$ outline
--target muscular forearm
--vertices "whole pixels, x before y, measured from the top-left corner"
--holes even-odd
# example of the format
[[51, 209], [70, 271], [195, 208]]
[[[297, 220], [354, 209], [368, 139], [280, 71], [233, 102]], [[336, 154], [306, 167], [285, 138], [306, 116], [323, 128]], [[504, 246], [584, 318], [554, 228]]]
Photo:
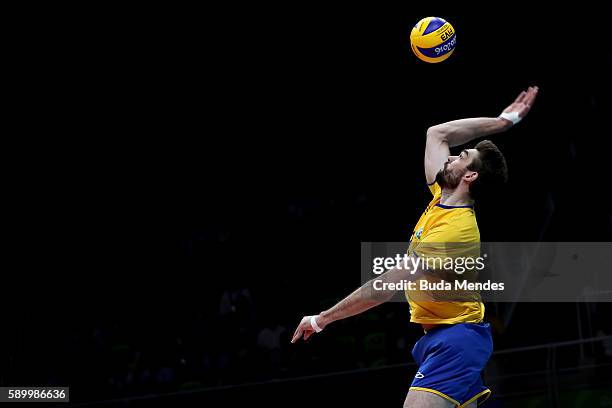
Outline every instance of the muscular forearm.
[[508, 129], [512, 126], [511, 122], [507, 120], [499, 118], [489, 118], [483, 117], [481, 118], [473, 118], [461, 119], [440, 124], [429, 128], [427, 132], [428, 137], [434, 137], [443, 139], [451, 147], [464, 144], [474, 139], [502, 132]]
[[320, 313], [319, 317], [320, 325], [326, 325], [332, 322], [356, 315], [387, 301], [393, 296], [393, 292], [381, 291], [374, 296], [372, 296], [373, 291], [372, 286], [373, 281], [369, 281], [331, 308]]
[[[414, 280], [421, 276], [421, 270], [412, 268], [418, 263], [406, 263], [405, 268], [399, 267], [392, 268], [378, 277], [367, 282], [344, 299], [331, 308], [321, 313], [318, 318], [319, 324], [325, 326], [330, 323], [339, 320], [356, 315], [390, 300], [397, 292], [396, 290], [388, 289], [392, 285], [382, 285], [397, 283], [401, 281]], [[379, 281], [378, 289], [375, 289], [374, 282]]]

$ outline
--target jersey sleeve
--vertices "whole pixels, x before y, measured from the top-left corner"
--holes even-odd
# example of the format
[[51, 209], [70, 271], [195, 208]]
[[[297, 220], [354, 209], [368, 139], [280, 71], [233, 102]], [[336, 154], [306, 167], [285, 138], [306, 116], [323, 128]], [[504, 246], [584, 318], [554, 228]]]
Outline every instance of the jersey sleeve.
[[437, 182], [437, 181], [432, 182], [434, 183], [428, 184], [428, 187], [434, 198], [441, 196], [441, 188]]

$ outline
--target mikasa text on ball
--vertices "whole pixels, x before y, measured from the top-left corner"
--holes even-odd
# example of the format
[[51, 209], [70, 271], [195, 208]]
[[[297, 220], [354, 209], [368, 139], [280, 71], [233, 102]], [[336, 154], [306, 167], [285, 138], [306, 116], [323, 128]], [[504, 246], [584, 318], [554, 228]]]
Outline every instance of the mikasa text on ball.
[[431, 63], [436, 63], [446, 60], [453, 53], [456, 43], [456, 36], [455, 31], [451, 24], [442, 18], [434, 17], [426, 17], [419, 21], [412, 30], [410, 37], [411, 47], [416, 56], [422, 60]]

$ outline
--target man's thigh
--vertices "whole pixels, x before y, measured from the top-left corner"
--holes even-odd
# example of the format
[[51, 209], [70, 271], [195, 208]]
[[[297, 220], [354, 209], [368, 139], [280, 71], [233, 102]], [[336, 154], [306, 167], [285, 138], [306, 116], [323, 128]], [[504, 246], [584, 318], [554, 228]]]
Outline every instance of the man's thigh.
[[[424, 391], [416, 390], [410, 390], [403, 405], [404, 408], [454, 408], [457, 406], [450, 401], [436, 394]], [[474, 401], [465, 408], [476, 408], [478, 402]]]
[[404, 408], [454, 408], [457, 406], [448, 400], [436, 394], [424, 391], [416, 390], [410, 390], [407, 395], [406, 399], [404, 403]]

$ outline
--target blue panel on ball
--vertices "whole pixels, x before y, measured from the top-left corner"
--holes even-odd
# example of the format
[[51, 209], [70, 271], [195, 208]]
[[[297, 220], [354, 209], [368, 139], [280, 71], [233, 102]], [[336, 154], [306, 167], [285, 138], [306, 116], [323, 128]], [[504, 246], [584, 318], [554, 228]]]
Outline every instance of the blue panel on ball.
[[[456, 44], [456, 35], [453, 35], [450, 39], [446, 41], [435, 47], [429, 48], [425, 48], [417, 47], [418, 50], [424, 55], [431, 58], [435, 58], [440, 57], [446, 54], [454, 49]], [[438, 50], [438, 52], [435, 51]]]
[[433, 18], [429, 23], [429, 24], [425, 30], [422, 35], [425, 35], [430, 33], [436, 30], [446, 23], [446, 21], [442, 19], [438, 18]]

